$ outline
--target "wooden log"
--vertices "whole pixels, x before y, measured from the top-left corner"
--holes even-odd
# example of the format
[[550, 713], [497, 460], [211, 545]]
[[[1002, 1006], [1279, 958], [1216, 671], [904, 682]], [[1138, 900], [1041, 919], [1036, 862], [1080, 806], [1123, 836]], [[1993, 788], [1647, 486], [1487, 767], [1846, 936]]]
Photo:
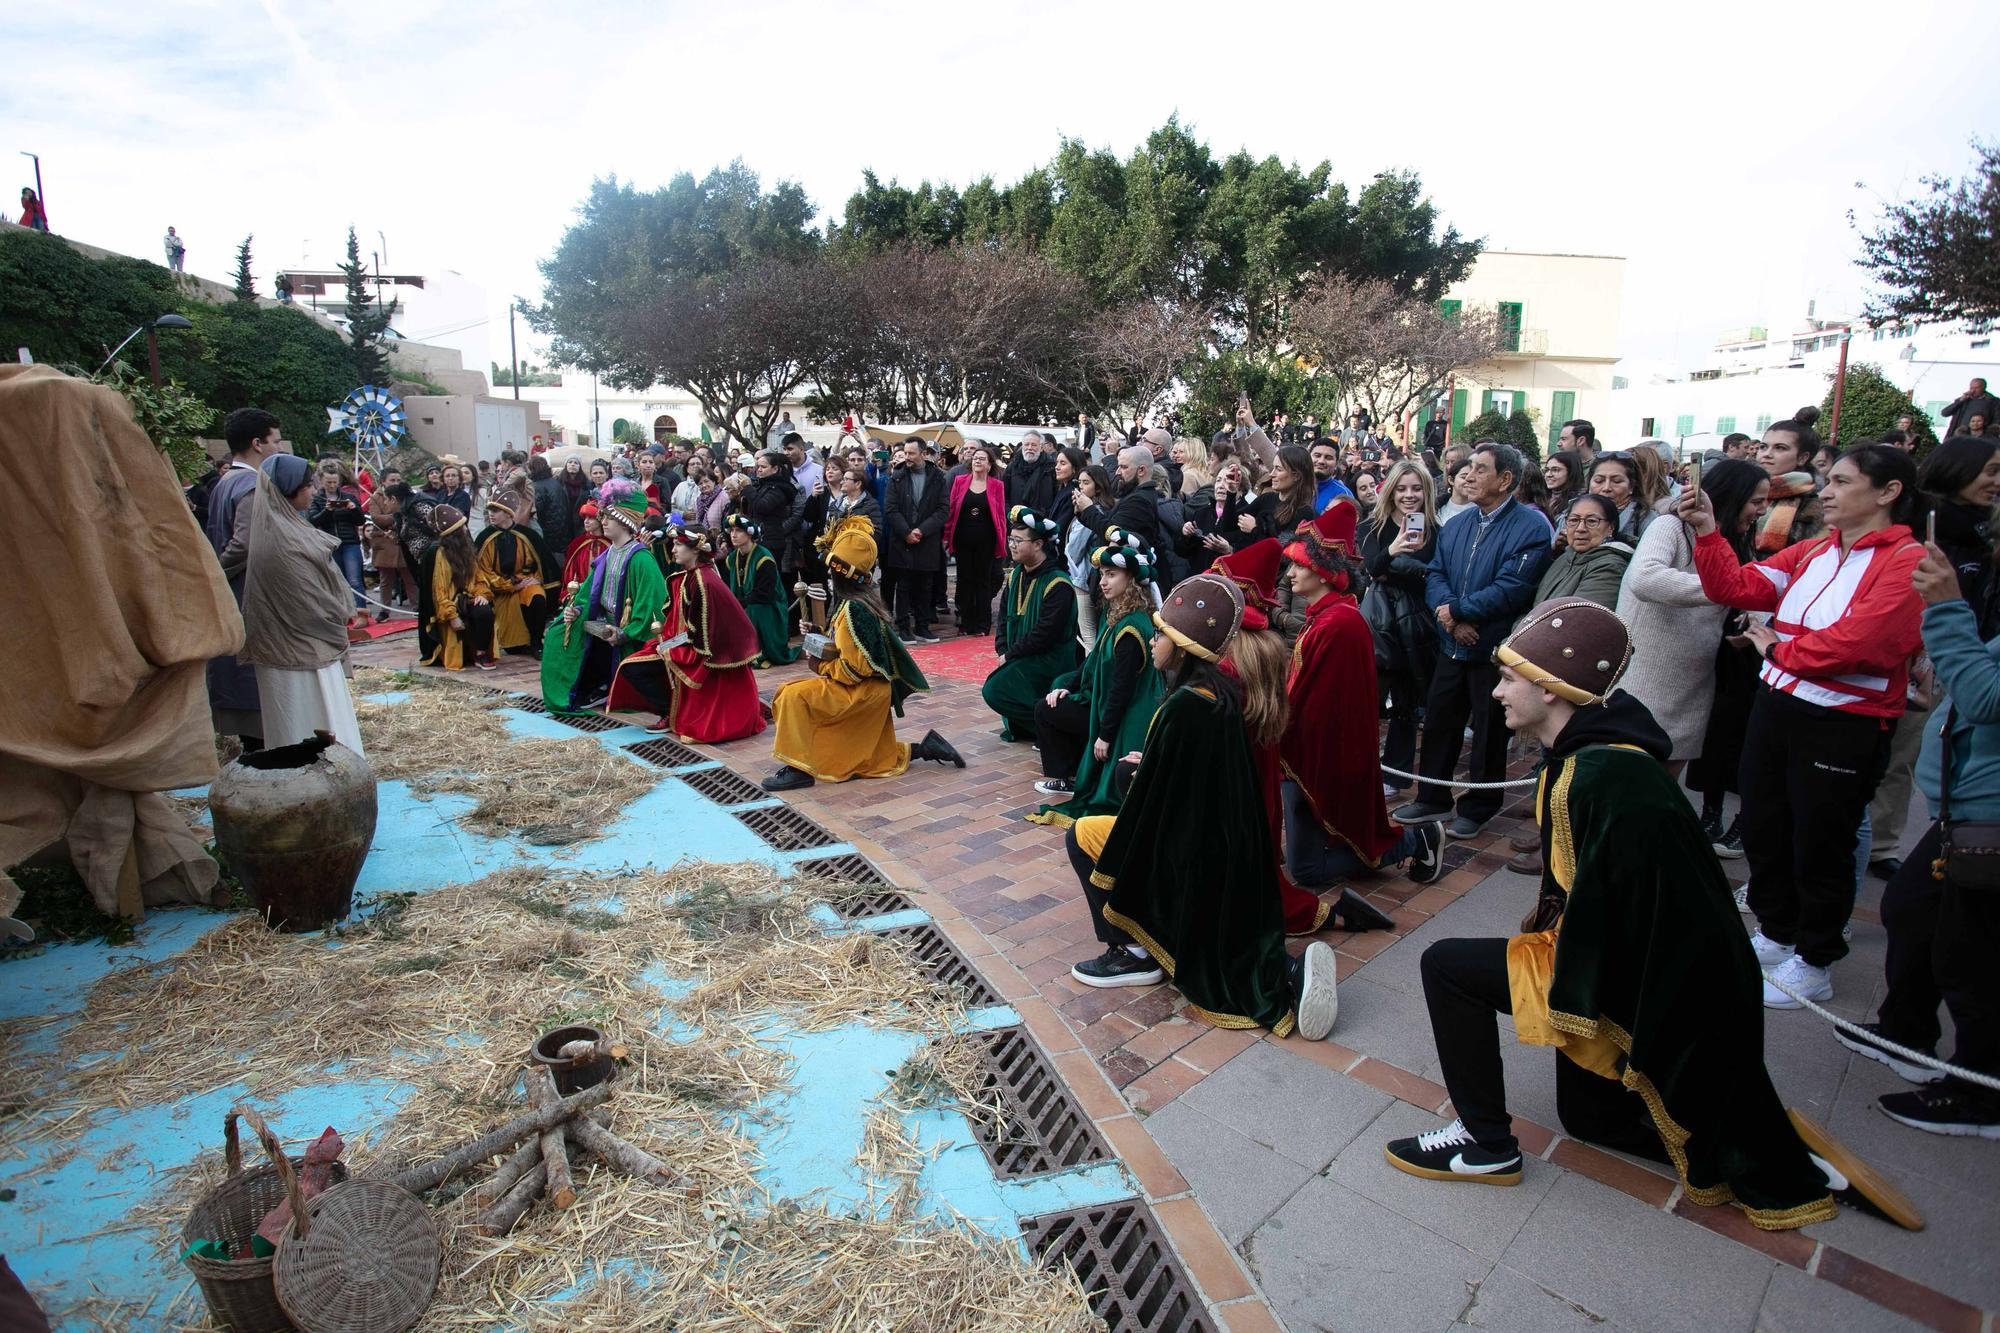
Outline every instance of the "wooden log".
[[[546, 1192], [550, 1205], [557, 1210], [566, 1209], [575, 1203], [576, 1193], [565, 1146], [565, 1135], [561, 1124], [545, 1128], [540, 1135], [541, 1154], [546, 1176]], [[530, 1100], [538, 1107], [546, 1108], [559, 1104], [560, 1100], [551, 1075], [545, 1066], [531, 1064], [526, 1071], [525, 1081]]]
[[541, 1158], [540, 1136], [532, 1136], [520, 1145], [509, 1159], [500, 1166], [474, 1193], [474, 1203], [481, 1208], [490, 1207], [504, 1197], [513, 1187]]
[[594, 1043], [580, 1040], [567, 1043], [558, 1051], [558, 1058], [569, 1060], [592, 1058], [624, 1059], [629, 1049], [625, 1043], [605, 1038]]
[[487, 1236], [502, 1235], [511, 1230], [546, 1185], [546, 1169], [538, 1160], [497, 1203], [472, 1219], [471, 1228], [475, 1234]]
[[565, 1123], [564, 1132], [572, 1141], [593, 1153], [609, 1167], [629, 1176], [659, 1185], [685, 1185], [688, 1179], [675, 1169], [599, 1125], [588, 1117], [579, 1117]]
[[535, 1108], [503, 1124], [482, 1137], [427, 1163], [407, 1168], [389, 1177], [389, 1182], [409, 1192], [420, 1194], [438, 1186], [457, 1172], [512, 1149], [524, 1139], [601, 1104], [611, 1096], [614, 1085], [607, 1082], [583, 1090], [554, 1104]]

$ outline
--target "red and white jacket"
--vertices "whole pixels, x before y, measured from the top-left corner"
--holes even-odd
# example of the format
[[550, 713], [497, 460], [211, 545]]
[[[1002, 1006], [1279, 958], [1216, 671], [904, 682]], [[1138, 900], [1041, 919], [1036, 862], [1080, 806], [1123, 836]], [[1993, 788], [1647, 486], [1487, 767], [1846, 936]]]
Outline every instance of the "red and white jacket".
[[1810, 703], [1858, 715], [1894, 718], [1905, 710], [1909, 658], [1920, 648], [1923, 604], [1912, 583], [1912, 574], [1924, 553], [1907, 526], [1895, 525], [1858, 537], [1843, 555], [1834, 533], [1788, 546], [1763, 560], [1741, 565], [1726, 538], [1716, 531], [1699, 538], [1693, 554], [1704, 592], [1713, 602], [1744, 610], [1775, 612], [1771, 627], [1780, 638], [1760, 671], [1768, 686]]

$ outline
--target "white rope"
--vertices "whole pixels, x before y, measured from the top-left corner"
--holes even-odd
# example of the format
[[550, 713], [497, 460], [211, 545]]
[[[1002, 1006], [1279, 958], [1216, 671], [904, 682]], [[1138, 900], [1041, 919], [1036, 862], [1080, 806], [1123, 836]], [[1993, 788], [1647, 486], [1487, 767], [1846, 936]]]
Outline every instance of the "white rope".
[[1406, 773], [1383, 764], [1379, 766], [1384, 774], [1437, 786], [1447, 786], [1460, 790], [1478, 790], [1501, 789], [1533, 785], [1539, 781], [1537, 774], [1516, 780], [1483, 783], [1461, 782], [1444, 782], [1418, 774]]
[[1831, 1022], [1837, 1027], [1873, 1045], [1891, 1052], [1913, 1063], [1941, 1071], [1954, 1077], [2000, 1092], [2000, 1078], [1971, 1071], [1952, 1065], [1935, 1057], [1897, 1044], [1827, 1010], [1767, 973], [1764, 980], [1812, 1012]]

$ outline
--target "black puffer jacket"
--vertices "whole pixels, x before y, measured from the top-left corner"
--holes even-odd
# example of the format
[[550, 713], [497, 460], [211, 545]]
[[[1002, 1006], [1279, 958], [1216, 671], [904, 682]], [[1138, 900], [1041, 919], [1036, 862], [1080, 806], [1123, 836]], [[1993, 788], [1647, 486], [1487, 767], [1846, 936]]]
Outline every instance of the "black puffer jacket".
[[789, 475], [780, 472], [769, 476], [754, 477], [740, 499], [741, 512], [762, 527], [764, 546], [783, 564], [795, 541], [792, 519], [794, 503], [799, 489]]
[[566, 488], [556, 476], [534, 480], [533, 491], [537, 521], [549, 549], [559, 555], [566, 552], [569, 544], [581, 531], [576, 510], [570, 505]]
[[[360, 544], [360, 526], [366, 516], [361, 505], [359, 493], [354, 487], [341, 486], [337, 495], [330, 495], [323, 490], [315, 490], [307, 515], [309, 522], [314, 526], [336, 537], [343, 546]], [[334, 501], [346, 502], [344, 506], [335, 507]]]

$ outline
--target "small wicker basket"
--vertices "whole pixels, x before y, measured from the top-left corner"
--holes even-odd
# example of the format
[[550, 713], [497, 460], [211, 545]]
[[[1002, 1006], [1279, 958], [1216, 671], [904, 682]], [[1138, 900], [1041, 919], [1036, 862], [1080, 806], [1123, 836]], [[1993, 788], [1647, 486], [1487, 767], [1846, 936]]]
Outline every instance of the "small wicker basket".
[[[183, 1246], [204, 1240], [221, 1241], [231, 1252], [246, 1251], [263, 1217], [288, 1196], [293, 1200], [294, 1228], [298, 1227], [300, 1211], [294, 1167], [304, 1163], [290, 1159], [255, 1109], [239, 1103], [225, 1117], [226, 1178], [194, 1204], [183, 1226]], [[189, 1255], [185, 1262], [192, 1269], [215, 1323], [232, 1333], [287, 1333], [295, 1328], [277, 1299], [272, 1280], [273, 1256], [219, 1261]], [[248, 1120], [270, 1159], [268, 1164], [244, 1171], [237, 1126], [238, 1117]], [[336, 1183], [347, 1179], [346, 1167], [335, 1162], [331, 1174]]]

